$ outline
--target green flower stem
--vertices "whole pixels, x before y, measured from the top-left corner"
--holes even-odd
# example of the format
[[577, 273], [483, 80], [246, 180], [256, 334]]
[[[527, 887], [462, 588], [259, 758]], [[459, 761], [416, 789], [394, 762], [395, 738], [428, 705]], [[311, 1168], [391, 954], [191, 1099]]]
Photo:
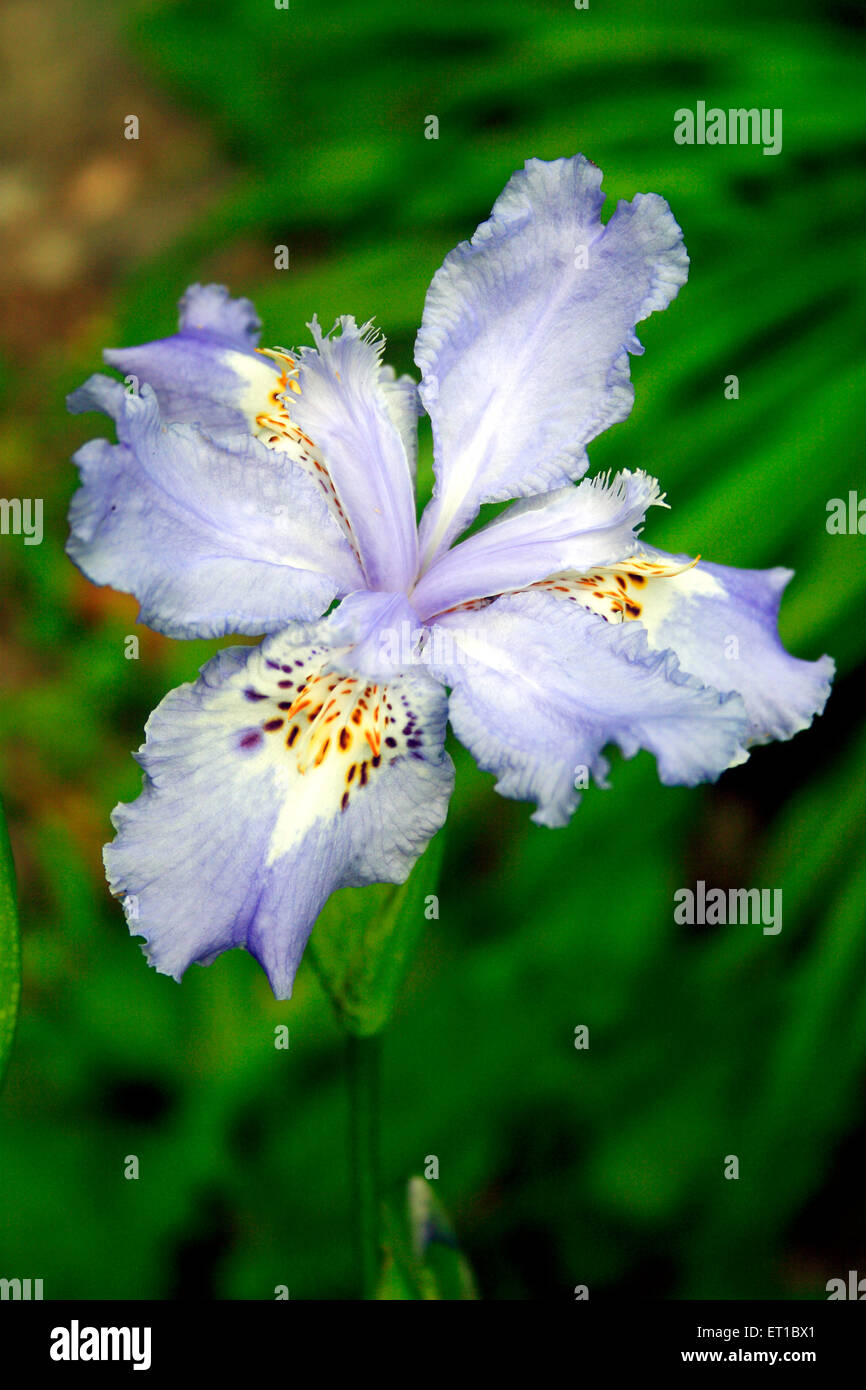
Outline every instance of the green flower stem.
[[380, 1159], [380, 1081], [381, 1041], [379, 1036], [360, 1037], [349, 1032], [347, 1039], [350, 1100], [352, 1203], [356, 1229], [357, 1262], [364, 1299], [376, 1299], [380, 1274], [381, 1240]]
[[357, 1229], [357, 1262], [364, 1298], [376, 1298], [379, 1292], [383, 1243], [379, 1169], [379, 1099], [380, 1033], [391, 1017], [411, 958], [427, 925], [438, 916], [437, 884], [444, 840], [440, 830], [403, 884], [378, 883], [341, 889], [331, 896], [317, 921], [307, 950], [346, 1036], [350, 1096], [352, 1213]]

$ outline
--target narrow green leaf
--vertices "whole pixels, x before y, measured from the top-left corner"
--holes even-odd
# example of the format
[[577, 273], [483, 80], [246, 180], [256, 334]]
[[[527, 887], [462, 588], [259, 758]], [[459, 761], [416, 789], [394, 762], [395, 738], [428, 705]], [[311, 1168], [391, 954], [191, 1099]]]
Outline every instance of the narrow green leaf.
[[385, 1252], [384, 1264], [377, 1294], [377, 1301], [415, 1301], [418, 1297], [405, 1271], [405, 1268], [395, 1257], [389, 1245]]
[[14, 868], [3, 809], [0, 802], [0, 1083], [5, 1073], [13, 1042], [18, 1011], [21, 969]]
[[344, 889], [332, 895], [316, 923], [308, 949], [314, 965], [345, 1029], [361, 1036], [369, 1036], [381, 1030], [390, 1018], [402, 980], [427, 920], [428, 901], [437, 885], [444, 841], [442, 832], [438, 833], [403, 885], [378, 884]]

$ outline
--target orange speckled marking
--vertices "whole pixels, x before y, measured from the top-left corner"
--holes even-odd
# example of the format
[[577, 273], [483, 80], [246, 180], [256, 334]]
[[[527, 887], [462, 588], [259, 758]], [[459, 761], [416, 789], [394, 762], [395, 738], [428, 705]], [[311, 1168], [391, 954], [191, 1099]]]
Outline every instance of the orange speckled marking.
[[634, 556], [612, 566], [599, 567], [584, 574], [570, 573], [560, 574], [534, 584], [529, 588], [546, 590], [558, 597], [562, 596], [600, 615], [608, 622], [622, 622], [640, 619], [643, 609], [638, 596], [648, 583], [677, 576], [688, 571], [698, 563], [699, 557], [687, 564], [672, 564], [653, 560], [648, 557]]
[[280, 374], [268, 396], [268, 407], [255, 416], [255, 433], [268, 447], [276, 449], [288, 444], [295, 446], [291, 451], [293, 456], [319, 484], [325, 494], [330, 509], [338, 521], [360, 565], [361, 560], [351, 523], [340, 500], [332, 479], [315, 443], [291, 419], [287, 392], [302, 393], [297, 378], [297, 360], [281, 348], [255, 350], [261, 354], [272, 358], [280, 368]]

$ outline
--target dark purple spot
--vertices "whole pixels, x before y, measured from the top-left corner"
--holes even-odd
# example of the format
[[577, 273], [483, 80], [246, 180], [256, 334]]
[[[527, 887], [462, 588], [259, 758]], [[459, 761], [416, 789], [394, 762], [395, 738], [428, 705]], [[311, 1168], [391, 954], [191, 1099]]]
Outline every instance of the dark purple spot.
[[266, 694], [257, 691], [251, 688], [247, 688], [244, 692], [246, 698], [251, 701], [259, 701], [267, 698]]
[[394, 737], [388, 736], [384, 740], [387, 747], [393, 748], [397, 746], [397, 741]]
[[349, 802], [349, 792], [347, 791], [343, 793], [341, 800], [341, 810], [344, 811], [347, 809]]
[[293, 682], [288, 680], [280, 680], [277, 684], [279, 689], [291, 689], [293, 686]]
[[242, 736], [240, 740], [240, 747], [246, 749], [254, 747], [262, 742], [262, 734], [258, 731], [250, 731]]
[[407, 740], [407, 748], [414, 749], [423, 747], [423, 740], [416, 738]]
[[282, 726], [284, 722], [282, 718], [274, 718], [265, 722], [263, 726], [264, 730], [268, 732], [279, 730]]

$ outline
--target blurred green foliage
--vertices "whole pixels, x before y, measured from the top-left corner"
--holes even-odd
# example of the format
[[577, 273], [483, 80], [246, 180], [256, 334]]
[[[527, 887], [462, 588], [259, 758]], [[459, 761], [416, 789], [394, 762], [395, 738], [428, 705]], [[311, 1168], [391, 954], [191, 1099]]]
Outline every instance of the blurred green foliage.
[[13, 861], [2, 803], [0, 803], [0, 1084], [4, 1077], [14, 1038], [20, 994], [21, 969], [16, 887]]
[[[605, 170], [609, 205], [640, 190], [663, 193], [683, 227], [692, 260], [691, 281], [670, 309], [642, 326], [633, 415], [590, 447], [593, 470], [642, 466], [659, 473], [673, 510], [652, 517], [648, 540], [729, 564], [796, 568], [781, 620], [785, 644], [803, 658], [831, 651], [841, 671], [826, 717], [790, 744], [760, 750], [711, 789], [661, 789], [650, 756], [614, 763], [611, 792], [590, 791], [568, 830], [532, 827], [527, 806], [504, 802], [461, 750], [439, 899], [386, 1040], [384, 1170], [399, 1204], [407, 1177], [438, 1156], [440, 1195], [487, 1299], [570, 1298], [577, 1283], [596, 1295], [822, 1297], [827, 1278], [866, 1265], [864, 1081], [866, 1074], [866, 925], [863, 920], [866, 739], [858, 696], [866, 643], [864, 537], [826, 534], [826, 501], [866, 485], [859, 454], [864, 378], [863, 13], [842, 4], [592, 3], [439, 0], [437, 5], [296, 0], [286, 12], [259, 0], [132, 4], [123, 7], [124, 45], [151, 82], [210, 129], [232, 174], [230, 189], [162, 254], [130, 265], [121, 289], [106, 299], [103, 342], [124, 345], [173, 331], [176, 300], [190, 281], [217, 279], [256, 299], [269, 343], [305, 342], [309, 317], [376, 316], [396, 368], [407, 371], [427, 284], [446, 251], [471, 232], [524, 159], [585, 152]], [[140, 775], [130, 756], [150, 710], [171, 686], [190, 678], [215, 645], [143, 638], [140, 661], [122, 656], [136, 606], [89, 590], [63, 556], [65, 506], [75, 482], [66, 458], [97, 424], [63, 417], [62, 394], [98, 365], [96, 341], [70, 341], [50, 351], [51, 394], [3, 363], [6, 461], [16, 480], [45, 497], [46, 541], [37, 551], [2, 543], [3, 635], [11, 660], [0, 715], [2, 775], [24, 896], [24, 1000], [0, 1131], [0, 1275], [43, 1277], [47, 1297], [269, 1297], [283, 1284], [294, 1298], [352, 1296], [342, 1042], [309, 960], [290, 1004], [276, 1004], [255, 962], [235, 952], [177, 984], [147, 969], [102, 881], [99, 853], [113, 803], [136, 795]], [[672, 893], [699, 877], [714, 885], [781, 887], [785, 928], [776, 938], [755, 927], [676, 928]], [[773, 159], [754, 146], [680, 147], [673, 142], [674, 110], [696, 104], [783, 108], [784, 151]], [[272, 269], [277, 243], [290, 245], [291, 271]], [[125, 1155], [140, 1156], [140, 1180], [123, 1180]], [[727, 1154], [740, 1157], [739, 1181], [722, 1178]], [[290, 1026], [289, 1051], [273, 1046], [278, 1024]], [[439, 140], [424, 139], [426, 115], [439, 116]], [[739, 400], [724, 399], [727, 374], [739, 376]], [[589, 1027], [590, 1049], [575, 1050], [574, 1029]], [[420, 476], [431, 486], [429, 440]]]

